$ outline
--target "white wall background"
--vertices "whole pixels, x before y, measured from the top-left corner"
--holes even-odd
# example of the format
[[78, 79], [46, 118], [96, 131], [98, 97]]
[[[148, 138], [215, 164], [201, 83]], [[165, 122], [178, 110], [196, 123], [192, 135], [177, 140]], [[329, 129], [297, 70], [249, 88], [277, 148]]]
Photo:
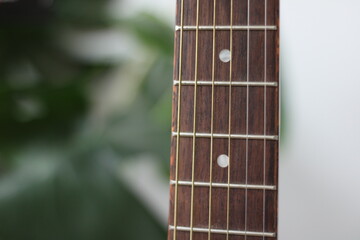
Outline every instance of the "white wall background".
[[[280, 171], [280, 219], [279, 240], [359, 240], [360, 214], [360, 13], [360, 1], [352, 0], [282, 0], [281, 5], [281, 40], [282, 62], [283, 102], [285, 106], [284, 137], [282, 141]], [[172, 24], [174, 17], [174, 1], [164, 0], [150, 1], [146, 0], [136, 1], [127, 0], [122, 2], [129, 12], [145, 8], [161, 14]], [[155, 201], [160, 209], [168, 210], [162, 206], [167, 203], [167, 197], [163, 197], [164, 201]], [[166, 212], [160, 214], [166, 218]], [[156, 180], [153, 185], [159, 185]], [[168, 196], [165, 192], [162, 196]]]
[[161, 18], [166, 19], [171, 23], [175, 21], [175, 6], [176, 0], [152, 0], [154, 1], [146, 0], [114, 0], [110, 9], [113, 14], [116, 15], [126, 16], [130, 16], [139, 12], [145, 11], [154, 13]]
[[287, 126], [282, 148], [280, 171], [280, 240], [318, 240], [359, 239], [360, 209], [360, 97], [360, 2], [353, 0], [283, 0], [281, 4], [281, 26], [282, 74], [286, 120]]

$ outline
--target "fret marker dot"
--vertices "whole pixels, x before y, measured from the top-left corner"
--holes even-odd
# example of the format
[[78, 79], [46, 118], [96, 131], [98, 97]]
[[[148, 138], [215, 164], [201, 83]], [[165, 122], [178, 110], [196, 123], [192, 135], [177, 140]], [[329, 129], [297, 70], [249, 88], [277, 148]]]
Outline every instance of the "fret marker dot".
[[231, 58], [231, 54], [230, 50], [226, 49], [224, 49], [220, 52], [219, 56], [220, 60], [225, 63], [226, 63], [230, 62]]
[[229, 166], [229, 157], [227, 155], [223, 154], [224, 155], [220, 155], [217, 159], [217, 163], [221, 168], [225, 168]]

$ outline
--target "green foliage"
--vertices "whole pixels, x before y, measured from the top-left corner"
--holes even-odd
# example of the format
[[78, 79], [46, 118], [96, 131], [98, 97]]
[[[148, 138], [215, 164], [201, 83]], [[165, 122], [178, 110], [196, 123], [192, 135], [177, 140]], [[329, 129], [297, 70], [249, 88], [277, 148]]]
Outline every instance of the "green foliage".
[[125, 23], [125, 27], [130, 28], [138, 37], [143, 43], [154, 48], [158, 51], [168, 55], [172, 55], [173, 51], [173, 41], [168, 41], [173, 39], [173, 32], [171, 28], [166, 24], [157, 18], [149, 14], [143, 13]]
[[168, 59], [158, 58], [151, 66], [150, 71], [148, 71], [139, 89], [138, 96], [128, 110], [117, 114], [112, 117], [107, 125], [104, 136], [106, 137], [108, 142], [124, 156], [133, 155], [137, 153], [147, 153], [151, 152], [162, 159], [168, 159], [170, 147], [169, 142], [170, 137], [171, 107], [171, 97], [170, 92], [171, 81], [166, 81], [170, 84], [163, 84], [164, 79], [171, 79], [171, 66]]
[[[0, 29], [0, 43], [1, 47], [0, 56], [0, 126], [2, 134], [0, 136], [0, 150], [24, 143], [30, 139], [56, 137], [52, 140], [65, 140], [74, 130], [74, 124], [81, 119], [89, 108], [89, 103], [85, 92], [86, 86], [113, 66], [109, 65], [92, 63], [76, 58], [70, 53], [64, 50], [59, 42], [66, 29], [82, 29], [85, 22], [87, 27], [97, 27], [104, 21], [106, 1], [66, 1], [56, 1], [53, 7], [40, 11], [44, 16], [40, 20], [32, 20], [36, 16], [28, 16], [27, 18], [17, 17], [21, 20], [9, 18], [8, 22], [2, 23]], [[81, 9], [81, 5], [87, 5], [85, 9]]]
[[120, 182], [116, 172], [117, 162], [108, 158], [104, 160], [103, 154], [107, 154], [103, 148], [96, 149], [92, 147], [81, 153], [75, 154], [68, 154], [34, 149], [30, 152], [24, 153], [24, 158], [18, 161], [30, 161], [21, 165], [16, 174], [2, 181], [0, 185], [0, 235], [2, 239], [90, 239], [165, 239], [164, 231], [149, 213], [124, 185]]
[[[159, 20], [147, 14], [142, 14], [131, 19], [118, 21], [109, 18], [106, 12], [106, 0], [63, 0], [55, 1], [44, 21], [29, 22], [3, 23], [0, 29], [0, 128], [0, 174], [0, 239], [12, 240], [23, 239], [33, 240], [52, 239], [149, 239], [165, 239], [165, 229], [121, 179], [118, 164], [133, 156], [146, 153], [160, 158], [166, 167], [169, 148], [171, 108], [172, 50], [173, 41], [171, 28]], [[105, 116], [104, 127], [96, 121], [90, 121], [93, 116], [94, 103], [89, 90], [117, 68], [128, 70], [129, 66], [138, 69], [138, 65], [133, 65], [130, 60], [115, 64], [80, 59], [65, 49], [62, 36], [64, 32], [86, 29], [128, 30], [148, 52], [143, 56], [150, 58], [142, 66], [143, 72], [141, 79], [127, 79], [139, 82], [133, 93], [135, 97], [120, 111], [116, 110]]]

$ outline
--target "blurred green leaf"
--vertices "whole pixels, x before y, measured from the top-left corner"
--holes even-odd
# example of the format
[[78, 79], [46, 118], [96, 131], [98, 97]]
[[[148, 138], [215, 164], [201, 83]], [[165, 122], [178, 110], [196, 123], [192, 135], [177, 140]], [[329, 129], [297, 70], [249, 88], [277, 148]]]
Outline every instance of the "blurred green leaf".
[[133, 31], [141, 42], [145, 43], [144, 44], [153, 48], [157, 51], [170, 56], [173, 54], [173, 30], [169, 26], [171, 25], [165, 23], [158, 18], [155, 17], [146, 13], [136, 15], [136, 16], [121, 23], [124, 27]]
[[90, 149], [92, 150], [72, 155], [68, 155], [61, 152], [31, 152], [33, 160], [27, 155], [19, 159], [19, 170], [3, 179], [0, 184], [0, 239], [7, 239], [88, 239], [155, 239], [165, 239], [165, 231], [124, 185], [120, 183], [117, 175], [118, 163], [110, 158], [103, 159], [104, 150]]
[[142, 153], [151, 153], [163, 159], [167, 159], [169, 155], [170, 145], [171, 111], [171, 104], [172, 68], [167, 58], [159, 57], [150, 67], [141, 84], [138, 95], [139, 95], [126, 112], [115, 113], [108, 123], [104, 135], [116, 150], [123, 156], [127, 156]]
[[[107, 239], [165, 239], [165, 229], [119, 177], [119, 163], [130, 157], [145, 153], [157, 157], [167, 167], [170, 147], [171, 96], [172, 76], [173, 30], [168, 24], [149, 14], [144, 13], [119, 22], [107, 15], [109, 0], [70, 0], [54, 1], [51, 7], [40, 7], [41, 11], [36, 10], [37, 6], [41, 1], [29, 0], [36, 11], [28, 13], [26, 7], [8, 14], [23, 14], [17, 17], [11, 17], [0, 23], [0, 108], [0, 225], [0, 239], [13, 240], [84, 239], [88, 240]], [[143, 63], [144, 74], [133, 94], [134, 98], [127, 107], [112, 112], [105, 120], [105, 128], [99, 127], [97, 121], [92, 121], [94, 105], [89, 89], [118, 69], [124, 71], [131, 65], [131, 59], [125, 59], [125, 67], [120, 63], [105, 63], [79, 58], [64, 48], [64, 32], [85, 32], [94, 30], [108, 30], [125, 32], [136, 38], [140, 49], [144, 50], [143, 58], [155, 59]], [[134, 62], [132, 68], [139, 69], [138, 62]], [[33, 15], [40, 12], [41, 16]]]

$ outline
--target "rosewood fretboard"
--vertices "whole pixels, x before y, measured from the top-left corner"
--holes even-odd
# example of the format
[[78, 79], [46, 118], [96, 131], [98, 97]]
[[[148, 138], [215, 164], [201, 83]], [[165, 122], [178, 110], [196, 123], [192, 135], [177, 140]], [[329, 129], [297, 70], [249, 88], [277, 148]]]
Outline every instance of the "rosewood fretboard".
[[277, 239], [278, 154], [279, 118], [279, 0], [177, 0], [177, 9], [175, 35], [175, 49], [172, 138], [169, 229], [168, 240], [226, 240], [230, 239], [245, 240]]

